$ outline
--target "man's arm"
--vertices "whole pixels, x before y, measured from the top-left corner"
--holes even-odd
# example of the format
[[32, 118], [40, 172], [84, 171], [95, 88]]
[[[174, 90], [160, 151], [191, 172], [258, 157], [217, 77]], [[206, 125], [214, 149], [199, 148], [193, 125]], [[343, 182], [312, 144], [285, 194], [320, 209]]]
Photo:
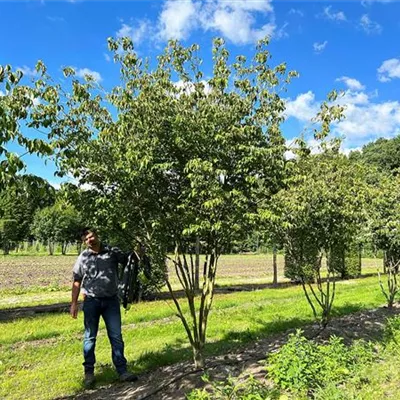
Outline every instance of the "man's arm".
[[70, 310], [70, 315], [71, 313], [72, 318], [76, 319], [78, 314], [78, 299], [80, 291], [81, 283], [81, 281], [74, 280], [72, 287], [72, 298]]

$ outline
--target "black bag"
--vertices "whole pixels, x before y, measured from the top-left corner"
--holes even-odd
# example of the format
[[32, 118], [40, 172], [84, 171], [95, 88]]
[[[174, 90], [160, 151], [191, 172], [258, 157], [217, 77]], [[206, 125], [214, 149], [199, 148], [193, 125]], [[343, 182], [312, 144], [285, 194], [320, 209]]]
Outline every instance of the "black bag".
[[142, 284], [140, 280], [139, 273], [143, 269], [145, 276], [149, 278], [150, 274], [150, 261], [147, 255], [145, 254], [140, 258], [136, 252], [131, 252], [128, 256], [127, 262], [123, 269], [119, 287], [119, 297], [122, 304], [125, 309], [128, 309], [130, 304], [136, 303], [140, 301], [142, 292]]

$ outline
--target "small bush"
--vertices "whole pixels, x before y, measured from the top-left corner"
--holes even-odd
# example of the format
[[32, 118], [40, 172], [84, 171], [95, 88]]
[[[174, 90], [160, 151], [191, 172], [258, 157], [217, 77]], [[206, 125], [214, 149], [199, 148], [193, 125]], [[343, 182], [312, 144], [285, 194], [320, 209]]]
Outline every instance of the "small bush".
[[396, 317], [388, 318], [384, 328], [384, 335], [383, 333], [384, 340], [387, 345], [391, 343], [393, 343], [397, 346], [400, 342], [400, 316], [394, 316]]
[[282, 398], [279, 391], [275, 389], [272, 389], [253, 377], [251, 376], [244, 380], [240, 380], [230, 377], [225, 381], [221, 381], [211, 382], [208, 376], [205, 375], [202, 379], [211, 385], [211, 387], [207, 389], [196, 389], [189, 393], [186, 397], [189, 400], [273, 400]]
[[332, 336], [327, 344], [318, 344], [304, 337], [300, 329], [295, 334], [291, 334], [287, 343], [277, 352], [269, 356], [267, 368], [270, 377], [283, 389], [288, 389], [292, 391], [302, 393], [314, 391], [317, 387], [323, 387], [331, 383], [341, 383], [360, 366], [373, 361], [374, 355], [372, 345], [363, 341], [355, 342], [352, 346], [348, 347], [342, 342], [342, 338]]

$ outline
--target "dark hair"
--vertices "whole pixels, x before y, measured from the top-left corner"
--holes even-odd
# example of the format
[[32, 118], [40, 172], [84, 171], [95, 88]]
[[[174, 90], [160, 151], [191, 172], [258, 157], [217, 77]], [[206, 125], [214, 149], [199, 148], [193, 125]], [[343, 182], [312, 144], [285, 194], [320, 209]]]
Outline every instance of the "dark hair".
[[82, 229], [81, 228], [80, 235], [81, 239], [84, 236], [88, 235], [89, 233], [93, 233], [97, 235], [97, 230], [95, 228], [91, 227], [86, 227]]

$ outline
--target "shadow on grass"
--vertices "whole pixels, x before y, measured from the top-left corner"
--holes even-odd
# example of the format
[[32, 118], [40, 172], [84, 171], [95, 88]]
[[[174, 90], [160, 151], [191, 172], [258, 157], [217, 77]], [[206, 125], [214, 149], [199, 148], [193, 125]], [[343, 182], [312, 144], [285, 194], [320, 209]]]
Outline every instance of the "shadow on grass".
[[[259, 329], [239, 331], [229, 331], [219, 340], [214, 342], [206, 343], [204, 354], [207, 360], [213, 356], [220, 356], [237, 351], [245, 345], [258, 339], [264, 338], [276, 333], [280, 333], [290, 329], [302, 326], [310, 322], [310, 320], [295, 318], [285, 320], [278, 319], [268, 323], [264, 323]], [[157, 368], [171, 366], [174, 364], [187, 362], [186, 371], [192, 369], [192, 351], [186, 340], [178, 339], [172, 344], [168, 344], [160, 351], [147, 351], [143, 353], [135, 360], [128, 363], [128, 370], [136, 374], [144, 374]], [[118, 377], [111, 363], [110, 364], [96, 365], [96, 383], [94, 388], [96, 392], [103, 390], [107, 385], [117, 383]], [[85, 399], [92, 396], [85, 393], [82, 380], [81, 390], [79, 390], [73, 395], [59, 398], [56, 400], [80, 398]], [[139, 384], [146, 385], [146, 380], [142, 380], [139, 375]], [[259, 358], [265, 358], [265, 353], [261, 353]], [[210, 365], [206, 362], [206, 367]]]
[[343, 338], [345, 344], [349, 344], [356, 340], [362, 339], [366, 341], [379, 342], [383, 340], [384, 329], [388, 318], [395, 316], [400, 314], [400, 308], [397, 304], [394, 308], [388, 308], [384, 306], [372, 309], [367, 309], [360, 303], [349, 303], [342, 306], [334, 308], [332, 315], [334, 318], [322, 332], [318, 335], [322, 340], [327, 339], [333, 335]]
[[[70, 303], [55, 303], [57, 304], [43, 305], [30, 306], [24, 307], [19, 307], [8, 309], [4, 309], [0, 310], [0, 323], [14, 320], [22, 318], [29, 318], [42, 315], [46, 313], [65, 313], [69, 312], [70, 308]], [[83, 307], [79, 304], [80, 309]]]
[[[0, 310], [0, 322], [10, 321], [21, 318], [39, 316], [45, 313], [60, 313], [69, 312], [70, 303], [56, 303], [58, 304], [42, 305], [38, 305], [29, 307], [19, 307], [8, 309], [4, 309]], [[215, 294], [224, 294], [236, 292], [242, 292], [266, 289], [281, 289], [301, 285], [298, 283], [284, 282], [280, 282], [276, 285], [271, 283], [261, 284], [237, 284], [229, 286], [220, 286], [216, 285], [215, 290]], [[143, 301], [150, 301], [170, 299], [170, 294], [167, 292], [161, 292], [146, 299]], [[177, 298], [185, 298], [185, 292], [182, 290], [177, 290], [173, 292]], [[353, 279], [358, 279], [368, 278], [372, 276], [376, 276], [376, 273], [369, 273]], [[350, 279], [343, 280], [338, 278], [337, 281], [345, 281]]]
[[[220, 340], [207, 343], [205, 347], [206, 367], [213, 367], [219, 363], [238, 362], [234, 355], [236, 353], [242, 353], [245, 348], [248, 359], [257, 360], [266, 359], [268, 353], [277, 349], [287, 341], [287, 335], [299, 328], [304, 328], [305, 336], [312, 338], [318, 327], [311, 318], [278, 318], [268, 323], [255, 317], [256, 328], [251, 329], [227, 331]], [[324, 331], [318, 336], [318, 340], [323, 340], [332, 335], [343, 337], [345, 343], [350, 344], [353, 340], [363, 339], [369, 341], [381, 341], [385, 323], [388, 317], [400, 314], [400, 306], [390, 309], [383, 307], [366, 311], [361, 304], [347, 304], [334, 308], [333, 316], [335, 317]], [[161, 351], [146, 351], [137, 359], [128, 365], [130, 371], [143, 376], [139, 380], [138, 385], [147, 386], [147, 373], [161, 367], [168, 368], [169, 372], [174, 371], [178, 374], [183, 371], [190, 371], [192, 367], [192, 352], [186, 340], [178, 339], [172, 344], [166, 345]], [[96, 395], [101, 394], [105, 386], [117, 382], [117, 374], [111, 364], [97, 366], [96, 373]], [[83, 387], [73, 395], [61, 399], [91, 398], [90, 394], [83, 393]], [[209, 358], [222, 355], [224, 357], [211, 360]], [[185, 363], [178, 366], [172, 364]], [[252, 346], [247, 345], [252, 342]]]

